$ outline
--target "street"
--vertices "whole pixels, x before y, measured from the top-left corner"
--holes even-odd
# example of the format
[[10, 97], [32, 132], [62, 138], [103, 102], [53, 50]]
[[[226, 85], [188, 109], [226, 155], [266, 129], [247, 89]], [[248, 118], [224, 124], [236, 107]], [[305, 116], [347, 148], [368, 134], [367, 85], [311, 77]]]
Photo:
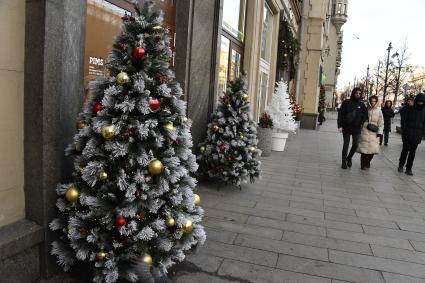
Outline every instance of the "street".
[[360, 171], [359, 154], [355, 155], [352, 168], [348, 170], [340, 169], [342, 138], [336, 131], [336, 121], [328, 114], [328, 119], [318, 131], [304, 130], [290, 139], [284, 153], [273, 153], [271, 157], [262, 158], [263, 178], [254, 184], [244, 184], [242, 191], [233, 187], [220, 187], [216, 184], [200, 184], [198, 189], [205, 212], [204, 223], [207, 234], [207, 240], [204, 246], [199, 248], [196, 254], [189, 255], [186, 262], [176, 267], [170, 274], [174, 282], [380, 282], [425, 282], [425, 166], [425, 149], [423, 144], [418, 147], [412, 178], [397, 172], [397, 162], [401, 147], [401, 138], [393, 129], [388, 147], [382, 147], [382, 154], [372, 160], [372, 168], [367, 171]]

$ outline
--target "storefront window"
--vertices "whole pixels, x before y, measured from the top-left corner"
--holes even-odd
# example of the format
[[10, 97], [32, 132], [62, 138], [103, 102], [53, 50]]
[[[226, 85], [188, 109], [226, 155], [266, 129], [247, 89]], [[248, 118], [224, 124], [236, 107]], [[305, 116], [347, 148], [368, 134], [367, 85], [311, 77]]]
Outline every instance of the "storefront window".
[[263, 9], [263, 29], [262, 33], [261, 52], [261, 58], [269, 62], [270, 62], [271, 51], [272, 37], [273, 32], [272, 27], [272, 21], [271, 23], [272, 14], [271, 10], [267, 3], [265, 3], [265, 5]]
[[[84, 76], [85, 94], [88, 95], [89, 82], [97, 76], [108, 74], [105, 64], [111, 50], [116, 37], [121, 32], [122, 22], [122, 17], [126, 14], [131, 14], [132, 5], [128, 1], [122, 0], [87, 0], [86, 32], [85, 39], [84, 70]], [[175, 0], [155, 0], [156, 8], [161, 9], [164, 13], [164, 20], [163, 24], [168, 28], [171, 39], [170, 46], [173, 51], [174, 47], [175, 21]], [[173, 62], [171, 60], [170, 68]]]
[[241, 61], [241, 54], [235, 50], [233, 49], [232, 48], [231, 65], [230, 74], [229, 80], [231, 81], [238, 77], [239, 77], [240, 73]]
[[223, 28], [227, 31], [233, 36], [242, 42], [244, 41], [245, 23], [246, 0], [223, 0], [223, 17], [222, 24]]
[[106, 68], [104, 67], [108, 56], [111, 51], [114, 40], [121, 30], [122, 21], [121, 17], [125, 15], [125, 13], [130, 14], [130, 11], [127, 10], [103, 0], [87, 0], [87, 7], [86, 29], [85, 42], [84, 69], [84, 82], [87, 95], [88, 91], [88, 83], [97, 76], [102, 75], [106, 75]]
[[265, 110], [268, 95], [271, 60], [272, 42], [272, 37], [274, 32], [273, 27], [273, 14], [268, 4], [266, 2], [263, 8], [263, 23], [262, 27], [261, 48], [261, 52], [260, 66], [258, 91], [257, 102], [257, 107], [255, 115], [258, 121], [261, 112]]
[[246, 0], [224, 0], [223, 5], [223, 19], [221, 33], [221, 42], [219, 63], [218, 70], [219, 75], [218, 82], [218, 87], [217, 89], [218, 93], [217, 98], [221, 96], [223, 92], [226, 89], [227, 81], [231, 81], [239, 77], [242, 70], [242, 65], [244, 46], [243, 40], [244, 40], [245, 17], [246, 9]]
[[230, 40], [223, 36], [221, 37], [220, 58], [218, 82], [218, 91], [219, 97], [226, 90], [228, 75], [229, 50], [230, 48]]

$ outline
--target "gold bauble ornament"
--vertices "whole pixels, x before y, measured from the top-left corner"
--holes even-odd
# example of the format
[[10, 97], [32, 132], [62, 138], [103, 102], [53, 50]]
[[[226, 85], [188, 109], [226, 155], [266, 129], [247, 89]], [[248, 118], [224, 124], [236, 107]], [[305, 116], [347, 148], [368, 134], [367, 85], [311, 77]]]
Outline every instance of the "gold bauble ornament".
[[108, 174], [104, 171], [102, 170], [99, 174], [99, 179], [102, 181], [106, 181], [108, 178]]
[[183, 227], [182, 228], [183, 232], [186, 233], [191, 233], [193, 230], [193, 224], [191, 220], [186, 220], [186, 221]]
[[76, 124], [76, 128], [78, 129], [82, 129], [86, 127], [87, 125], [82, 121], [77, 121]]
[[103, 260], [105, 259], [107, 254], [102, 250], [96, 253], [96, 259], [99, 260]]
[[183, 116], [181, 119], [182, 123], [187, 123], [188, 119], [187, 117]]
[[242, 100], [247, 101], [249, 97], [247, 94], [244, 94], [241, 96]]
[[154, 160], [149, 163], [148, 168], [149, 173], [153, 175], [157, 175], [161, 174], [164, 168], [164, 167], [161, 161], [158, 160]]
[[196, 205], [200, 205], [201, 200], [199, 195], [198, 194], [194, 194], [194, 204]]
[[231, 108], [231, 104], [227, 104], [227, 107], [230, 108]]
[[104, 139], [109, 140], [113, 139], [115, 136], [115, 127], [113, 125], [109, 125], [102, 128], [101, 132]]
[[214, 124], [212, 128], [214, 129], [212, 130], [216, 132], [220, 129], [219, 126], [215, 124], [215, 126]]
[[205, 146], [201, 146], [199, 149], [199, 150], [201, 153], [205, 152]]
[[129, 82], [130, 79], [127, 73], [126, 72], [122, 72], [120, 73], [116, 76], [116, 80], [119, 85], [122, 85]]
[[253, 146], [249, 148], [249, 151], [252, 153], [256, 152], [256, 147]]
[[139, 212], [137, 216], [138, 216], [139, 220], [143, 221], [146, 217], [146, 212], [142, 210], [142, 211]]
[[164, 127], [166, 129], [170, 131], [174, 130], [175, 129], [173, 125], [173, 123], [169, 122], [165, 124]]
[[74, 202], [78, 201], [80, 194], [79, 190], [78, 189], [74, 187], [70, 187], [66, 192], [65, 194], [65, 198], [70, 202]]
[[174, 219], [170, 217], [171, 218], [167, 218], [166, 222], [166, 226], [170, 228], [171, 228], [175, 225], [175, 221]]
[[75, 146], [75, 150], [79, 152], [81, 151], [81, 147], [80, 143], [76, 143]]
[[244, 139], [244, 136], [242, 135], [239, 136], [241, 137], [239, 138]]
[[141, 260], [146, 264], [151, 265], [153, 261], [151, 256], [148, 254], [143, 254], [145, 255], [141, 256]]

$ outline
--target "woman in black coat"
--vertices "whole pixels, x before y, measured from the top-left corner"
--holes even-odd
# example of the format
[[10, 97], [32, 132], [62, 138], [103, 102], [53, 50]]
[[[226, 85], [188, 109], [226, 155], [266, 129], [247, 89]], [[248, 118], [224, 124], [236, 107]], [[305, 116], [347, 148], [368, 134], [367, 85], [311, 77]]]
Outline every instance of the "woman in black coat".
[[[412, 170], [413, 162], [415, 157], [415, 153], [418, 146], [420, 144], [425, 133], [425, 94], [420, 93], [415, 98], [413, 106], [408, 106], [404, 108], [400, 111], [401, 119], [402, 136], [403, 146], [399, 161], [399, 166], [398, 171], [403, 172], [404, 165], [406, 164], [406, 169], [405, 173], [408, 175], [413, 175]], [[407, 164], [406, 162], [407, 157]]]
[[384, 139], [384, 145], [386, 146], [388, 145], [389, 135], [390, 131], [391, 133], [391, 120], [395, 115], [394, 111], [392, 108], [392, 102], [391, 100], [387, 100], [385, 103], [384, 107], [381, 108], [383, 114], [384, 120], [384, 128], [383, 137], [381, 134], [380, 139], [380, 144], [381, 146]]

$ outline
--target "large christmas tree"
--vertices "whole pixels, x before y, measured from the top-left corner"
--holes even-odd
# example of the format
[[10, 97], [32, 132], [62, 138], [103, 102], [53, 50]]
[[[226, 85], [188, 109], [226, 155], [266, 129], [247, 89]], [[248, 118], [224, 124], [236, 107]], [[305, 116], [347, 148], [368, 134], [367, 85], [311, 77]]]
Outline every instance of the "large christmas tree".
[[281, 81], [276, 83], [276, 87], [270, 104], [267, 108], [271, 117], [273, 120], [273, 127], [278, 130], [282, 130], [292, 132], [296, 131], [296, 124], [293, 116], [293, 112], [289, 96], [287, 85], [285, 82]]
[[252, 183], [255, 178], [259, 177], [260, 171], [260, 163], [257, 159], [261, 151], [257, 148], [257, 137], [256, 124], [251, 120], [247, 90], [247, 85], [246, 78], [243, 74], [241, 77], [230, 83], [224, 95], [220, 98], [220, 102], [215, 112], [212, 116], [212, 121], [209, 123], [206, 140], [199, 147], [198, 161], [200, 165], [200, 172], [206, 174], [211, 178], [217, 178], [225, 182], [240, 186], [241, 182], [246, 182], [249, 178]]
[[110, 76], [98, 78], [91, 86], [91, 95], [79, 116], [77, 124], [78, 131], [72, 144], [67, 148], [67, 152], [74, 155], [73, 181], [57, 187], [59, 217], [51, 222], [50, 228], [61, 232], [60, 240], [53, 242], [52, 254], [56, 256], [59, 263], [66, 271], [79, 262], [90, 270], [93, 282], [135, 282], [142, 279], [139, 270], [151, 269], [164, 272], [175, 263], [184, 260], [186, 250], [205, 241], [205, 234], [201, 222], [203, 211], [199, 206], [200, 199], [193, 191], [197, 181], [190, 175], [196, 172], [198, 166], [191, 150], [192, 143], [190, 130], [191, 122], [185, 117], [186, 103], [180, 99], [182, 91], [178, 83], [174, 81], [174, 72], [168, 68], [171, 54], [167, 29], [162, 26], [162, 14], [154, 9], [150, 0], [142, 5], [135, 5], [136, 16], [124, 16], [122, 31], [117, 38], [107, 62]]

